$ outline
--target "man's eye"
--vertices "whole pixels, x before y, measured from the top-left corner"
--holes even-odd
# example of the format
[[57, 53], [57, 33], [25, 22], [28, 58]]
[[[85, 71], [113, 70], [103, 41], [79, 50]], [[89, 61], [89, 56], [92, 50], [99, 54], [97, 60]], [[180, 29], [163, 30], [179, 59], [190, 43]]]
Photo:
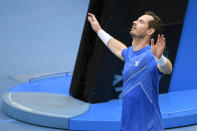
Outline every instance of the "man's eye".
[[144, 24], [144, 21], [140, 20], [140, 23], [143, 24]]

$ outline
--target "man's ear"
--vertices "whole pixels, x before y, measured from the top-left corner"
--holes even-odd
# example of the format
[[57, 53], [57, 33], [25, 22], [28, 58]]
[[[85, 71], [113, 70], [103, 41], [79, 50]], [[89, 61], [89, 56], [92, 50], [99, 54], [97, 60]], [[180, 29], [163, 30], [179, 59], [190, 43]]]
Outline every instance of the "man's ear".
[[150, 36], [155, 33], [155, 29], [153, 28], [151, 28], [147, 30], [148, 35]]

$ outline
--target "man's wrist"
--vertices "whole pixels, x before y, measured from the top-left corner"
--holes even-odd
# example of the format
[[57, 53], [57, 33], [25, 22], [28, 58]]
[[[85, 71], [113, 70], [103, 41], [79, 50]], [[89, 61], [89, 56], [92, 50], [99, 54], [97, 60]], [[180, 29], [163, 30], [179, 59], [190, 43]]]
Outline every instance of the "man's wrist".
[[97, 34], [99, 38], [103, 41], [103, 42], [107, 47], [107, 45], [110, 39], [111, 40], [113, 37], [106, 32], [104, 30], [100, 29]]
[[159, 66], [165, 66], [167, 62], [167, 58], [162, 55], [161, 58], [159, 58], [155, 57], [157, 62]]
[[98, 29], [94, 31], [98, 34], [99, 31], [103, 29], [102, 28], [98, 28]]

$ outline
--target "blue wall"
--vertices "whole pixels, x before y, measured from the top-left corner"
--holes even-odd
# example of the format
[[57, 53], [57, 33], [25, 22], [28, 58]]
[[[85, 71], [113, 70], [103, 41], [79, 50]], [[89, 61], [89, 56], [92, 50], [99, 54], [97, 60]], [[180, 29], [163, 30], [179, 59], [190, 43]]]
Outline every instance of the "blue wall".
[[169, 91], [177, 91], [193, 89], [197, 89], [197, 0], [189, 0], [183, 28], [179, 46], [178, 49], [176, 58], [173, 72], [170, 85]]

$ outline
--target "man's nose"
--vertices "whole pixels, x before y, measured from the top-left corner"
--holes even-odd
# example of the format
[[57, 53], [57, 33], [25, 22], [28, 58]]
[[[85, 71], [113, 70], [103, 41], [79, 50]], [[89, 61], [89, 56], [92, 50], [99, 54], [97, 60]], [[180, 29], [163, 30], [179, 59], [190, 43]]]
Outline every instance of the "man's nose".
[[133, 25], [136, 25], [137, 21], [133, 21]]

